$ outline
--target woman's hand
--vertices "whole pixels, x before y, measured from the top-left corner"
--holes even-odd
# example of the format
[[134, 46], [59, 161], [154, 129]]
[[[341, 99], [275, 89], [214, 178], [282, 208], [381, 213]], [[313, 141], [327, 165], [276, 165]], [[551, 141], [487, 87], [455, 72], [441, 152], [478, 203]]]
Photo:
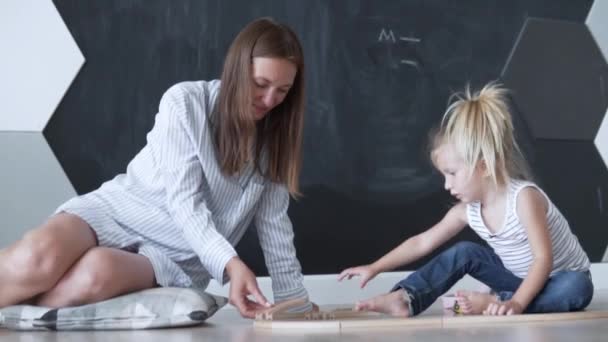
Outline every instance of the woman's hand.
[[511, 300], [499, 303], [490, 303], [487, 308], [483, 312], [484, 315], [510, 315], [521, 314], [525, 309], [518, 302]]
[[371, 265], [362, 265], [364, 266], [359, 266], [346, 269], [341, 272], [338, 277], [338, 281], [342, 281], [345, 278], [349, 279], [349, 280], [355, 276], [361, 276], [360, 287], [364, 288], [368, 282], [376, 276], [380, 272]]
[[[255, 275], [238, 257], [234, 257], [226, 264], [226, 271], [230, 279], [230, 283], [229, 302], [237, 308], [242, 316], [248, 318], [254, 318], [257, 311], [264, 310], [272, 306], [263, 295], [259, 289]], [[250, 300], [247, 296], [252, 295], [255, 301]]]

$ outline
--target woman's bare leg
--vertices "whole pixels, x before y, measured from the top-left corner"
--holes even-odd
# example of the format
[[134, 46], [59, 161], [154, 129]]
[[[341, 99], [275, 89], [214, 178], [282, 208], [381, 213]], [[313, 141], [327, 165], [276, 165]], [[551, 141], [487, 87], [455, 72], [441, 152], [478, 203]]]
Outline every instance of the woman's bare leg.
[[151, 264], [147, 257], [117, 249], [102, 247], [95, 247], [86, 252], [59, 281], [52, 289], [37, 298], [37, 305], [52, 307], [59, 307], [81, 305], [104, 300], [123, 294], [156, 286], [154, 272]]
[[94, 232], [85, 221], [75, 215], [61, 213], [52, 217], [41, 226], [25, 234], [23, 238], [7, 248], [0, 251], [0, 307], [16, 304], [53, 288], [71, 266], [90, 249], [96, 245], [96, 237]]

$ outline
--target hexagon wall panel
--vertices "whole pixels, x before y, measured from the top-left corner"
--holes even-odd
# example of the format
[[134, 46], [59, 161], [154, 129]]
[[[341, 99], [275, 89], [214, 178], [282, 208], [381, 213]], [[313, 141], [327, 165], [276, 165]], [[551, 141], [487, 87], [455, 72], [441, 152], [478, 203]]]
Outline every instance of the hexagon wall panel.
[[608, 121], [607, 117], [608, 111], [604, 116], [604, 118], [601, 124], [597, 134], [594, 140], [596, 146], [605, 164], [608, 165]]
[[602, 0], [596, 0], [593, 4], [586, 21], [587, 25], [605, 58], [608, 57], [608, 22], [607, 18], [608, 14], [608, 1]]
[[2, 94], [2, 107], [0, 111], [0, 130], [21, 131], [42, 131], [50, 117], [85, 60], [53, 4], [50, 0], [39, 1], [35, 0], [3, 0], [0, 4], [0, 42], [2, 42], [2, 52], [0, 56], [0, 73], [2, 80], [0, 84], [0, 94]]
[[[417, 111], [439, 116], [449, 92], [460, 89], [468, 80], [477, 85], [498, 77], [526, 18], [543, 17], [570, 21], [580, 27], [592, 4], [591, 0], [493, 0], [453, 4], [450, 0], [429, 2], [303, 1], [286, 4], [272, 0], [261, 0], [248, 4], [240, 0], [213, 1], [193, 0], [176, 3], [163, 0], [133, 1], [110, 0], [95, 4], [78, 1], [57, 1], [57, 7], [91, 63], [75, 81], [65, 99], [60, 98], [77, 70], [58, 66], [43, 71], [48, 72], [63, 71], [55, 76], [38, 70], [39, 82], [62, 80], [64, 87], [43, 110], [29, 110], [27, 116], [0, 116], [7, 128], [40, 131], [44, 126], [44, 134], [72, 181], [81, 192], [92, 190], [125, 168], [126, 164], [145, 142], [145, 134], [151, 128], [161, 93], [177, 81], [217, 77], [228, 42], [244, 23], [259, 15], [270, 15], [293, 26], [302, 37], [307, 58], [309, 101], [305, 143], [305, 165], [302, 176], [305, 198], [290, 209], [300, 250], [317, 251], [303, 256], [302, 265], [307, 273], [330, 273], [356, 258], [365, 261], [403, 237], [427, 227], [449, 204], [439, 183], [428, 188], [432, 194], [411, 204], [396, 200], [408, 189], [402, 188], [396, 195], [384, 193], [386, 187], [372, 186], [369, 175], [391, 176], [383, 179], [395, 180], [393, 172], [377, 173], [377, 169], [392, 171], [399, 161], [396, 156], [412, 157], [417, 149], [401, 153], [398, 147], [421, 147], [383, 131], [389, 125], [399, 133], [406, 131], [393, 123], [392, 118], [405, 119], [401, 114]], [[534, 161], [553, 167], [538, 169], [548, 189], [564, 207], [564, 211], [579, 210], [576, 198], [590, 200], [592, 195], [600, 209], [596, 179], [582, 172], [577, 174], [583, 178], [580, 188], [568, 201], [563, 201], [559, 190], [561, 178], [545, 173], [559, 170], [560, 153], [553, 148], [567, 148], [547, 140], [549, 145], [537, 144]], [[581, 153], [590, 153], [591, 159], [580, 164], [596, 173], [597, 155], [591, 143], [606, 108], [596, 113], [577, 112], [584, 120], [567, 124], [585, 143], [562, 155], [573, 160]], [[4, 17], [52, 8], [47, 13], [56, 19], [60, 18], [50, 2], [10, 1], [0, 3], [1, 40], [45, 26], [45, 16], [33, 26], [11, 31]], [[388, 49], [383, 45], [371, 56], [369, 47], [377, 45], [378, 31], [384, 27], [393, 29], [398, 39], [400, 34], [421, 38], [421, 43]], [[11, 174], [22, 173], [24, 177], [17, 180], [46, 176], [37, 174], [31, 176], [16, 166], [36, 161], [17, 155], [28, 138], [12, 136], [3, 141], [19, 148], [1, 153], [14, 159]], [[51, 59], [67, 45], [52, 43], [53, 50], [47, 51], [43, 42], [36, 45], [10, 38], [30, 49], [13, 48], [25, 54], [11, 61], [28, 64], [34, 54], [48, 54]], [[238, 250], [249, 254], [252, 266], [264, 265], [257, 244], [244, 240]], [[70, 187], [51, 161], [36, 166], [56, 175], [37, 185], [55, 184]], [[320, 235], [329, 248], [346, 236], [353, 245], [337, 260], [334, 248], [323, 249], [318, 243]], [[587, 94], [576, 77], [584, 80], [591, 65], [581, 65], [583, 75], [562, 74], [574, 91]], [[573, 52], [557, 52], [526, 56], [544, 62]], [[366, 254], [361, 252], [371, 235], [378, 250]], [[370, 189], [378, 189], [377, 197], [388, 198], [381, 205], [369, 199]], [[589, 40], [577, 38], [574, 43], [563, 45], [572, 48], [589, 46]], [[28, 148], [28, 157], [37, 148], [43, 156], [52, 157], [42, 146]], [[400, 65], [410, 57], [421, 69]], [[570, 99], [553, 91], [555, 102]], [[543, 123], [554, 129], [555, 115]], [[525, 123], [526, 130], [537, 133], [538, 127]], [[50, 211], [64, 199], [51, 199]], [[27, 96], [9, 88], [10, 96]], [[413, 133], [426, 134], [426, 129], [419, 126]], [[594, 245], [591, 250], [595, 258], [601, 248]], [[3, 66], [11, 65], [6, 57], [0, 56]], [[553, 134], [558, 139], [569, 139], [573, 136]], [[46, 29], [39, 35], [53, 34], [56, 30]], [[56, 113], [43, 127], [58, 102]], [[522, 107], [527, 122], [531, 111]], [[410, 98], [413, 106], [399, 105]], [[48, 194], [61, 193], [60, 189], [49, 189]], [[575, 213], [573, 222], [585, 222]], [[552, 79], [551, 85], [566, 85]], [[371, 220], [377, 229], [370, 233]], [[426, 161], [427, 155], [421, 151], [420, 158]], [[531, 91], [538, 98], [539, 87]], [[372, 220], [379, 217], [385, 221], [378, 223]], [[35, 15], [24, 15], [25, 22]], [[330, 257], [337, 262], [327, 264]], [[336, 183], [343, 187], [336, 192]]]
[[2, 105], [0, 109], [0, 159], [2, 163], [0, 170], [0, 215], [3, 221], [0, 237], [0, 248], [8, 245], [23, 235], [24, 231], [38, 225], [53, 212], [56, 207], [76, 193], [58, 161], [43, 136], [42, 131], [85, 60], [51, 0], [5, 0], [0, 3], [0, 41], [2, 45], [0, 56], [0, 93]]
[[[531, 149], [528, 158], [531, 162], [537, 181], [568, 220], [573, 231], [577, 236], [592, 261], [596, 262], [605, 259], [608, 236], [604, 231], [608, 223], [608, 213], [606, 206], [608, 199], [608, 170], [602, 156], [608, 148], [608, 127], [602, 123], [608, 103], [608, 68], [604, 57], [588, 27], [581, 23], [540, 19], [527, 19], [503, 71], [503, 83], [512, 90], [513, 97], [532, 139]], [[597, 143], [598, 139], [606, 139], [606, 143]]]
[[[537, 17], [583, 23], [594, 1], [549, 0], [425, 1], [304, 0], [285, 2], [273, 0], [241, 1], [183, 0], [178, 3], [162, 0], [133, 1], [105, 0], [101, 6], [75, 1], [57, 1], [57, 7], [87, 58], [88, 62], [44, 130], [44, 135], [79, 193], [91, 191], [126, 168], [127, 164], [145, 143], [146, 132], [152, 127], [161, 94], [176, 81], [217, 78], [228, 43], [245, 23], [261, 15], [269, 15], [292, 26], [302, 40], [307, 66], [307, 113], [304, 142], [304, 162], [301, 181], [304, 198], [291, 204], [290, 211], [296, 233], [296, 243], [305, 273], [331, 273], [355, 261], [364, 262], [391, 248], [397, 241], [426, 228], [440, 217], [450, 204], [439, 177], [433, 173], [425, 150], [427, 127], [423, 124], [440, 117], [450, 92], [462, 89], [468, 80], [476, 86], [499, 77], [527, 17]], [[264, 263], [253, 230], [236, 248], [258, 274], [265, 274]], [[394, 32], [396, 44], [378, 43], [379, 34], [383, 28]], [[419, 160], [422, 173], [402, 172]], [[335, 243], [348, 244], [348, 249], [336, 256]], [[421, 195], [407, 183], [412, 181], [424, 191]], [[407, 37], [420, 38], [418, 43], [400, 39]], [[371, 241], [377, 247], [373, 250], [364, 248]], [[424, 177], [434, 176], [426, 187]]]
[[584, 249], [592, 260], [597, 261], [602, 260], [608, 241], [608, 235], [602, 233], [608, 226], [608, 171], [592, 141], [585, 141], [537, 139], [534, 144], [535, 157], [533, 167], [538, 183], [548, 195], [568, 221], [572, 230], [576, 235]]
[[[604, 57], [608, 62], [608, 19], [608, 1], [601, 1], [599, 0], [594, 2], [586, 21], [586, 23], [601, 51], [602, 51]], [[603, 159], [604, 163], [608, 164], [608, 120], [605, 114], [601, 125], [595, 140], [595, 144]], [[608, 247], [602, 260], [608, 263]]]
[[503, 82], [513, 90], [513, 96], [520, 107], [535, 138], [556, 139], [580, 139], [593, 140], [597, 132], [605, 112], [608, 99], [608, 69], [599, 49], [587, 27], [581, 23], [540, 19], [528, 19], [521, 33], [503, 72]]

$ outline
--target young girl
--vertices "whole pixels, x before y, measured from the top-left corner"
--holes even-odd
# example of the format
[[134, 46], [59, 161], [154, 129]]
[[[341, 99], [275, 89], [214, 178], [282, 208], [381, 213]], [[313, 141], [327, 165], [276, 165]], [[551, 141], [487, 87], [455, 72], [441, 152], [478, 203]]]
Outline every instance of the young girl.
[[410, 263], [431, 252], [469, 225], [490, 247], [468, 242], [461, 242], [442, 253], [405, 279], [396, 284], [390, 293], [357, 303], [356, 309], [376, 311], [404, 317], [420, 314], [465, 275], [469, 274], [491, 288], [494, 294], [466, 291], [457, 292], [459, 303], [464, 313], [471, 314], [507, 315], [525, 312], [556, 312], [580, 310], [586, 307], [592, 299], [593, 287], [589, 270], [589, 260], [561, 213], [538, 186], [527, 180], [527, 167], [514, 138], [512, 120], [505, 99], [505, 90], [491, 83], [474, 95], [468, 90], [450, 105], [432, 142], [431, 159], [445, 178], [445, 188], [459, 201], [440, 222], [421, 234], [412, 237], [372, 264], [345, 269], [339, 276], [339, 280], [361, 275], [361, 288], [379, 273]]
[[292, 225], [287, 215], [289, 196], [298, 194], [303, 117], [304, 65], [302, 49], [298, 39], [290, 28], [265, 18], [250, 23], [236, 37], [227, 53], [221, 80], [184, 82], [171, 87], [161, 99], [154, 127], [147, 136], [147, 144], [128, 165], [126, 173], [118, 175], [93, 192], [74, 198], [62, 205], [49, 220], [0, 253], [0, 307], [27, 301], [37, 305], [57, 307], [95, 302], [129, 292], [158, 286], [195, 287], [205, 288], [212, 277], [221, 283], [230, 280], [230, 301], [246, 317], [253, 317], [257, 311], [270, 305], [258, 288], [255, 275], [239, 258], [234, 248], [251, 223], [255, 224], [272, 282], [275, 301], [307, 297], [300, 266], [294, 249]]

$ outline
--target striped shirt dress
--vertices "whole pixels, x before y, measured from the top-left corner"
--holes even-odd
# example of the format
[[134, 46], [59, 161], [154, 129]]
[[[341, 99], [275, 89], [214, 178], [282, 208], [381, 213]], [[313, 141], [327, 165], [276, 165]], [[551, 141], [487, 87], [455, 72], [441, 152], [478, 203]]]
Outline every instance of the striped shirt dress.
[[506, 269], [518, 277], [525, 278], [534, 259], [528, 239], [527, 231], [519, 219], [517, 212], [517, 197], [522, 190], [527, 187], [532, 187], [541, 192], [546, 199], [548, 204], [546, 217], [553, 253], [553, 264], [550, 277], [561, 271], [577, 271], [584, 272], [590, 269], [590, 260], [580, 244], [577, 238], [572, 232], [566, 219], [543, 191], [535, 183], [519, 180], [511, 180], [507, 188], [507, 204], [503, 225], [497, 232], [493, 232], [488, 229], [483, 220], [480, 201], [467, 204], [467, 214], [469, 226], [483, 239], [484, 239], [499, 257]]
[[206, 288], [211, 277], [223, 284], [228, 280], [224, 272], [225, 265], [236, 253], [234, 248], [252, 222], [256, 228], [272, 284], [274, 299], [277, 303], [286, 299], [308, 297], [293, 242], [294, 235], [292, 225], [287, 213], [289, 194], [285, 185], [274, 183], [257, 172], [251, 163], [239, 173], [231, 176], [222, 173], [218, 164], [212, 139], [213, 119], [213, 108], [219, 93], [220, 80], [209, 81], [185, 82], [174, 85], [162, 97], [152, 130], [147, 135], [147, 143], [128, 165], [126, 172], [104, 183], [98, 190], [70, 199], [55, 211], [74, 214], [85, 220], [96, 233], [99, 246], [114, 247], [147, 256], [153, 267], [157, 283], [161, 286]]

